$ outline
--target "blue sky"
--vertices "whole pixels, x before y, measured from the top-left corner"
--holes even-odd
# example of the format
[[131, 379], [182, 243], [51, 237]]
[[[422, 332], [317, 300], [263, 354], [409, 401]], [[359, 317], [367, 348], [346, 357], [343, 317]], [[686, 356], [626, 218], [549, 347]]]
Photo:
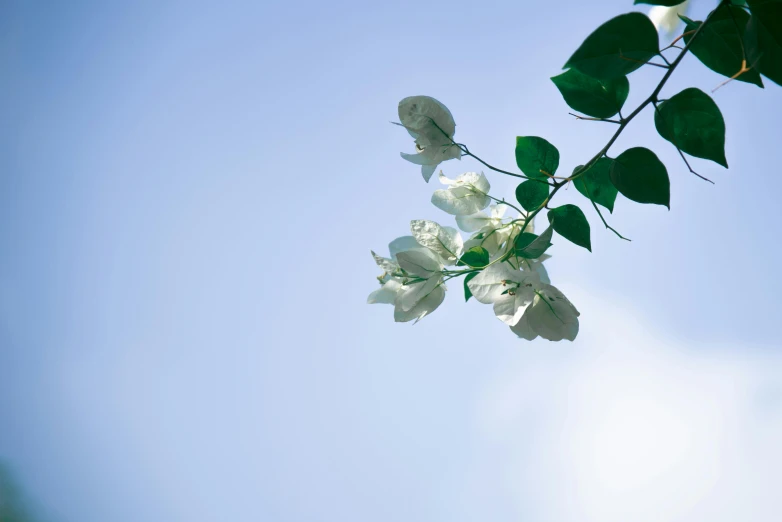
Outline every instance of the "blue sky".
[[[671, 210], [619, 201], [609, 221], [633, 242], [620, 242], [585, 208], [592, 227], [593, 254], [559, 240], [547, 265], [553, 281], [581, 311], [581, 334], [575, 343], [520, 342], [479, 303], [463, 303], [458, 285], [452, 285], [443, 307], [416, 326], [393, 324], [391, 308], [364, 304], [378, 271], [368, 253], [407, 233], [410, 219], [451, 220], [428, 202], [433, 189], [398, 152], [411, 150], [409, 135], [391, 124], [400, 98], [417, 94], [433, 95], [448, 106], [457, 120], [457, 139], [490, 162], [512, 169], [515, 135], [542, 135], [561, 149], [563, 173], [599, 151], [614, 129], [573, 119], [550, 80], [586, 35], [606, 19], [633, 9], [630, 1], [576, 2], [425, 3], [107, 2], [36, 3], [11, 0], [0, 6], [0, 218], [0, 454], [47, 521], [224, 520], [324, 521], [471, 520], [609, 521], [770, 520], [782, 507], [768, 487], [782, 465], [782, 391], [777, 318], [782, 281], [777, 272], [780, 115], [782, 88], [768, 81], [765, 90], [734, 82], [713, 94], [727, 122], [728, 169], [694, 158], [695, 170], [717, 182], [713, 187], [689, 174], [670, 145], [657, 136], [648, 110], [631, 125], [612, 150], [647, 145], [667, 164], [672, 184]], [[708, 92], [723, 80], [688, 56], [662, 94], [694, 85]], [[663, 71], [652, 68], [632, 73], [629, 107], [644, 99]], [[512, 195], [515, 181], [488, 174], [497, 194]], [[466, 160], [442, 165], [451, 176], [480, 167]], [[691, 15], [702, 18], [713, 2], [694, 0]], [[581, 196], [569, 188], [560, 201], [582, 203]]]

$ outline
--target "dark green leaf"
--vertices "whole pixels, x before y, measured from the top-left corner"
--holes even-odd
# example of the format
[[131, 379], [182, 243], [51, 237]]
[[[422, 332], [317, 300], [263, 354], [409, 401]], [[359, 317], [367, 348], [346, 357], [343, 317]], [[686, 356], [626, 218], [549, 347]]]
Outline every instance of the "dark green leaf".
[[516, 256], [527, 259], [536, 259], [543, 255], [547, 249], [551, 246], [551, 241], [553, 230], [550, 225], [540, 236], [532, 233], [525, 232], [517, 236], [515, 243], [515, 252]]
[[545, 202], [549, 195], [549, 185], [545, 182], [533, 180], [527, 180], [518, 185], [516, 189], [516, 198], [523, 208], [528, 211], [532, 211], [536, 210]]
[[654, 153], [648, 149], [640, 147], [636, 147], [627, 150], [613, 160], [609, 173], [612, 183], [627, 198], [640, 203], [659, 204], [670, 208], [670, 183], [667, 170]]
[[752, 12], [750, 19], [747, 25], [745, 42], [747, 47], [748, 61], [750, 65], [756, 65], [759, 71], [766, 77], [779, 85], [782, 85], [782, 0], [749, 0], [748, 3]]
[[684, 2], [686, 0], [635, 0], [633, 4], [639, 4], [658, 5], [662, 6], [671, 7], [678, 5]]
[[[731, 78], [741, 70], [744, 56], [742, 45], [749, 16], [743, 9], [726, 6], [717, 9], [707, 25], [700, 32], [690, 46], [690, 51], [706, 66], [716, 72]], [[763, 83], [757, 70], [752, 69], [735, 78], [736, 80], [751, 83], [763, 87]], [[685, 17], [681, 17], [686, 26], [684, 41], [689, 45], [693, 35], [687, 33], [698, 29], [702, 22], [695, 22]]]
[[[576, 188], [582, 195], [603, 206], [612, 212], [618, 191], [611, 181], [609, 173], [611, 165], [613, 160], [605, 157], [599, 159], [596, 163], [578, 178], [573, 181]], [[582, 166], [578, 166], [574, 172], [582, 168]]]
[[557, 170], [559, 163], [559, 151], [550, 143], [546, 140], [542, 138], [534, 136], [527, 136], [523, 137], [517, 137], [516, 144], [515, 153], [517, 164], [521, 171], [529, 177], [538, 179], [547, 177], [543, 172], [553, 175]]
[[602, 79], [611, 79], [624, 76], [637, 69], [659, 52], [659, 41], [657, 31], [650, 19], [645, 14], [634, 12], [618, 16], [603, 24], [588, 37], [565, 64], [565, 68], [572, 67], [592, 77]]
[[585, 248], [591, 252], [590, 227], [588, 222], [584, 214], [579, 207], [571, 204], [567, 204], [553, 209], [548, 212], [547, 216], [554, 230], [565, 238], [574, 243]]
[[471, 290], [470, 290], [468, 286], [468, 282], [476, 276], [477, 276], [479, 272], [473, 272], [471, 273], [466, 275], [463, 283], [465, 296], [465, 302], [467, 302], [472, 296]]
[[727, 163], [724, 150], [725, 138], [725, 124], [720, 111], [716, 104], [708, 95], [696, 88], [687, 88], [658, 106], [659, 110], [655, 111], [655, 125], [658, 132], [662, 137], [672, 143], [684, 152], [694, 156], [711, 160], [727, 168]]
[[466, 265], [475, 268], [483, 268], [489, 264], [490, 258], [488, 251], [482, 247], [478, 246], [471, 248], [464, 253], [457, 264], [457, 266], [464, 266]]
[[629, 82], [625, 76], [607, 80], [599, 80], [584, 74], [575, 69], [569, 70], [551, 79], [559, 90], [569, 107], [584, 114], [597, 118], [609, 118], [618, 113], [626, 100], [629, 92]]

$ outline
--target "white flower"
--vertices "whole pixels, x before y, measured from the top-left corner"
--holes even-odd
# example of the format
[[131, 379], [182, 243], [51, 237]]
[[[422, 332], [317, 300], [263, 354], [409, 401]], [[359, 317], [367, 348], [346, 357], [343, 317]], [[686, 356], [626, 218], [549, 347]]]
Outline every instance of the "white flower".
[[417, 154], [400, 153], [403, 158], [411, 162], [422, 166], [421, 172], [427, 183], [440, 163], [447, 160], [461, 157], [462, 150], [452, 142], [455, 131], [455, 122], [450, 112], [442, 103], [435, 99], [427, 96], [412, 96], [404, 99], [399, 103], [398, 112], [401, 123], [415, 140]]
[[463, 252], [463, 241], [458, 231], [451, 227], [443, 227], [433, 221], [421, 220], [413, 220], [411, 223], [411, 232], [416, 241], [421, 245], [429, 249], [440, 256], [447, 264], [455, 264], [461, 256]]
[[480, 302], [493, 305], [495, 314], [499, 319], [510, 326], [512, 331], [520, 337], [531, 340], [539, 336], [552, 341], [558, 341], [564, 339], [574, 340], [578, 332], [579, 325], [578, 320], [579, 312], [558, 289], [541, 280], [540, 272], [534, 269], [524, 270], [516, 270], [502, 262], [488, 267], [471, 280], [467, 284], [474, 297]]
[[447, 178], [441, 171], [439, 181], [445, 185], [449, 185], [449, 189], [440, 189], [435, 191], [431, 200], [434, 205], [447, 213], [457, 216], [465, 216], [474, 214], [489, 206], [491, 200], [488, 195], [490, 184], [483, 173], [467, 172], [454, 179]]
[[383, 286], [369, 294], [367, 301], [370, 304], [394, 304], [394, 317], [397, 322], [417, 321], [433, 311], [443, 302], [446, 288], [442, 282], [442, 271], [444, 267], [444, 261], [439, 254], [418, 243], [413, 236], [403, 236], [391, 242], [389, 246], [391, 258], [384, 258], [372, 252], [374, 260], [385, 272], [378, 278]]
[[395, 309], [394, 313], [395, 321], [400, 322], [406, 322], [414, 319], [419, 320], [436, 309], [444, 300], [445, 288], [442, 282], [442, 271], [444, 267], [440, 255], [425, 248], [411, 250], [397, 254], [399, 265], [405, 272], [415, 278], [405, 282], [399, 290], [394, 301]]
[[578, 333], [579, 327], [578, 317], [580, 313], [558, 289], [548, 284], [542, 283], [537, 290], [532, 304], [526, 309], [521, 319], [514, 325], [510, 329], [520, 337], [531, 341], [539, 335], [549, 341], [559, 341], [563, 339], [574, 340]]
[[516, 270], [503, 263], [498, 263], [488, 267], [468, 282], [468, 286], [475, 299], [482, 303], [494, 305], [495, 316], [510, 326], [517, 323], [528, 306], [532, 303], [535, 296], [535, 290], [540, 284], [540, 279], [536, 272]]
[[688, 8], [689, 0], [686, 0], [678, 5], [670, 7], [660, 6], [653, 6], [649, 11], [648, 15], [654, 25], [660, 32], [669, 34], [676, 30], [680, 22], [679, 15], [684, 15]]

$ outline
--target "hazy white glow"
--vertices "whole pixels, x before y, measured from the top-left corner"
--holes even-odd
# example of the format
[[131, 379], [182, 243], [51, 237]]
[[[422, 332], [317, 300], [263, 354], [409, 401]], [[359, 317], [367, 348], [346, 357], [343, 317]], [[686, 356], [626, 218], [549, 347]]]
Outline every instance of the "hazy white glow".
[[782, 510], [782, 500], [771, 492], [782, 463], [782, 409], [779, 401], [762, 398], [778, 396], [782, 361], [776, 356], [747, 348], [745, 358], [713, 346], [690, 349], [652, 334], [626, 311], [582, 295], [577, 302], [593, 312], [593, 318], [611, 318], [611, 324], [587, 329], [570, 362], [563, 365], [561, 353], [552, 357], [540, 351], [546, 345], [524, 350], [517, 365], [492, 383], [481, 406], [480, 421], [486, 437], [497, 443], [495, 457], [519, 503], [519, 512], [540, 514], [541, 519], [580, 522], [643, 521], [656, 522], [706, 520], [713, 522], [774, 520]]

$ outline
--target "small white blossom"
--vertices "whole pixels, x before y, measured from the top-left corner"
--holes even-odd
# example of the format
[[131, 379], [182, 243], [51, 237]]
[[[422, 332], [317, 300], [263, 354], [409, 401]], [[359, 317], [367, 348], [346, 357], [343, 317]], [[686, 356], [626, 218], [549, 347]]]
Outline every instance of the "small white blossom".
[[372, 252], [374, 260], [385, 272], [378, 278], [383, 286], [369, 294], [367, 301], [370, 304], [393, 304], [395, 321], [404, 322], [415, 320], [416, 322], [436, 309], [444, 301], [445, 287], [442, 281], [442, 272], [445, 262], [440, 255], [417, 242], [413, 236], [403, 236], [391, 242], [389, 246], [391, 258], [384, 258]]
[[401, 123], [415, 140], [417, 154], [400, 153], [403, 158], [411, 162], [422, 166], [421, 173], [427, 183], [440, 163], [447, 160], [461, 157], [462, 150], [452, 142], [455, 131], [455, 123], [453, 117], [447, 107], [437, 100], [427, 96], [412, 96], [404, 99], [399, 103], [398, 112]]
[[397, 258], [400, 267], [408, 274], [418, 279], [406, 281], [399, 290], [394, 301], [395, 309], [395, 319], [398, 323], [413, 320], [419, 320], [436, 309], [443, 302], [445, 289], [442, 280], [442, 271], [444, 267], [440, 257], [436, 252], [423, 248], [398, 253]]
[[[516, 270], [505, 263], [499, 263], [488, 267], [468, 282], [468, 286], [475, 299], [482, 303], [493, 305], [495, 315], [506, 324], [520, 337], [531, 340], [539, 336], [552, 341], [558, 341], [564, 339], [574, 340], [578, 332], [578, 311], [560, 291], [541, 279], [541, 273], [535, 269]], [[526, 266], [534, 266], [535, 261]]]
[[578, 334], [579, 326], [578, 318], [580, 313], [558, 289], [548, 284], [543, 283], [537, 290], [532, 304], [526, 310], [522, 317], [515, 325], [511, 326], [511, 330], [520, 337], [531, 341], [539, 335], [549, 341], [559, 341], [565, 339], [573, 341]]
[[491, 202], [488, 193], [490, 189], [490, 184], [483, 173], [467, 172], [454, 179], [446, 178], [441, 171], [439, 178], [440, 182], [450, 187], [446, 189], [435, 190], [431, 200], [434, 205], [447, 213], [457, 216], [463, 216], [472, 215], [486, 208]]
[[653, 6], [649, 11], [648, 15], [657, 30], [663, 33], [669, 34], [675, 31], [680, 22], [679, 15], [684, 15], [688, 8], [689, 0], [685, 0], [684, 2], [678, 5], [670, 7], [662, 6]]

